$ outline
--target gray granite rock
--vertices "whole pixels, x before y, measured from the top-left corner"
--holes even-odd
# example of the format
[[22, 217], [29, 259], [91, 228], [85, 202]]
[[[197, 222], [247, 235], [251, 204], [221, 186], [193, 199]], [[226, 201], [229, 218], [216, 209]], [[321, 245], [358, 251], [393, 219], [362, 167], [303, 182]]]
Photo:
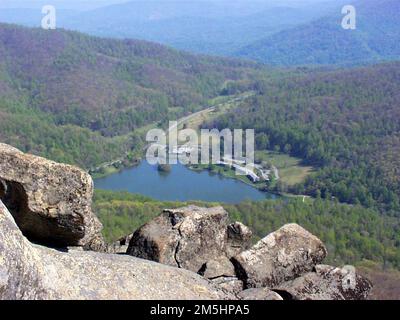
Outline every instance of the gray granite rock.
[[287, 299], [298, 300], [365, 300], [368, 296], [372, 288], [372, 285], [369, 280], [357, 273], [355, 268], [351, 266], [340, 268], [333, 267], [325, 265], [317, 265], [315, 270], [291, 281], [282, 284], [274, 289]]
[[22, 234], [8, 210], [0, 203], [0, 299], [34, 300], [61, 299], [67, 300], [76, 299], [94, 300], [101, 299], [187, 299], [192, 300], [215, 299], [235, 299], [234, 295], [227, 292], [195, 273], [185, 270], [171, 267], [133, 257], [87, 251], [71, 250], [67, 252], [63, 252], [37, 245], [32, 245]]
[[241, 292], [243, 291], [243, 282], [237, 278], [235, 277], [221, 277], [210, 280], [220, 288], [227, 292], [235, 295], [236, 296]]
[[234, 277], [236, 276], [234, 267], [233, 265], [227, 257], [223, 256], [222, 257], [216, 260], [211, 260], [207, 262], [204, 266], [204, 272], [200, 272], [205, 278], [212, 279], [220, 277]]
[[213, 260], [218, 261], [221, 257], [226, 256], [228, 213], [221, 207], [209, 208], [202, 208], [194, 206], [170, 210], [165, 210], [162, 214], [145, 225], [136, 231], [131, 239], [127, 253], [134, 256], [147, 259], [197, 272], [202, 272], [206, 263]]
[[275, 300], [283, 300], [283, 298], [277, 293], [267, 288], [252, 288], [243, 291], [238, 294], [239, 299], [244, 300], [270, 300], [268, 301]]
[[231, 223], [227, 228], [227, 243], [226, 250], [227, 254], [230, 258], [235, 256], [240, 253], [250, 248], [252, 244], [252, 231], [248, 227], [243, 224], [239, 222]]
[[326, 257], [327, 251], [322, 242], [316, 237], [298, 225], [296, 224], [287, 224], [277, 231], [270, 234], [255, 245], [250, 249], [241, 253], [232, 259], [239, 279], [243, 280], [247, 288], [273, 287], [281, 283], [295, 278], [310, 271]]
[[85, 246], [91, 249], [100, 249], [104, 244], [101, 232], [102, 226], [91, 208], [93, 189], [93, 183], [91, 177], [83, 171], [75, 167], [63, 164], [56, 163], [40, 157], [23, 153], [13, 147], [0, 143], [0, 198], [6, 205], [14, 217], [19, 227], [28, 238], [36, 242], [56, 246]]

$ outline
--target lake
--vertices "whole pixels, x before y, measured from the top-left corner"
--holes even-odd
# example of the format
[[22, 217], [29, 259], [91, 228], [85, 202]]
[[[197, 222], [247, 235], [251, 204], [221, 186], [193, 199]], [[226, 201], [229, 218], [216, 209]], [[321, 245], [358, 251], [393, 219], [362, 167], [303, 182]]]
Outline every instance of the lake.
[[172, 171], [168, 173], [158, 172], [157, 166], [153, 166], [147, 163], [147, 161], [143, 161], [136, 167], [130, 168], [103, 178], [94, 180], [95, 188], [100, 189], [116, 191], [126, 191], [147, 196], [157, 200], [172, 201], [181, 201], [198, 200], [212, 202], [237, 203], [247, 200], [252, 200], [275, 199], [275, 195], [262, 192], [240, 181], [233, 179], [224, 177], [205, 171], [199, 172], [190, 170], [181, 164], [171, 166]]

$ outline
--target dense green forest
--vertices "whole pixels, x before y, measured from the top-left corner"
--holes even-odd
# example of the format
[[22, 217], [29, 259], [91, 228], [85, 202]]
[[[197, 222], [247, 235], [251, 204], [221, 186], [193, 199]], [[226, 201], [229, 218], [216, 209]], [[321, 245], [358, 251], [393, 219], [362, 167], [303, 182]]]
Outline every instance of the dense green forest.
[[88, 168], [120, 157], [134, 148], [140, 148], [143, 137], [131, 133], [144, 126], [165, 121], [172, 112], [177, 117], [197, 110], [222, 91], [227, 83], [234, 82], [246, 83], [259, 77], [258, 64], [236, 60], [193, 55], [144, 41], [102, 39], [64, 30], [49, 31], [25, 28], [0, 23], [0, 140], [26, 151], [48, 157], [55, 160], [79, 165]]
[[[319, 65], [351, 66], [386, 61], [398, 60], [400, 56], [400, 46], [396, 45], [400, 42], [400, 20], [399, 16], [400, 4], [399, 0], [358, 0], [351, 3], [339, 3], [336, 9], [330, 13], [311, 22], [300, 25], [269, 35], [237, 51], [236, 55], [245, 58], [263, 62], [267, 64], [284, 66]], [[344, 4], [350, 4], [354, 6], [356, 14], [356, 30], [346, 30], [342, 28], [342, 19], [346, 16], [341, 14], [341, 10]]]
[[[47, 31], [0, 24], [0, 140], [28, 152], [87, 168], [121, 157], [129, 158], [141, 152], [144, 144], [142, 128], [153, 123], [163, 124], [171, 114], [177, 117], [193, 112], [206, 105], [211, 98], [222, 95], [232, 95], [251, 90], [256, 93], [205, 125], [209, 127], [256, 129], [256, 149], [279, 151], [299, 158], [316, 169], [304, 182], [290, 187], [279, 181], [273, 187], [278, 191], [312, 195], [318, 200], [304, 203], [296, 199], [245, 203], [225, 206], [232, 218], [248, 224], [259, 238], [289, 222], [298, 222], [326, 242], [330, 251], [330, 261], [350, 263], [368, 259], [400, 268], [399, 248], [400, 184], [400, 62], [346, 70], [326, 70], [303, 68], [282, 70], [270, 69], [251, 62], [186, 54], [163, 46], [142, 41], [101, 39], [67, 31]], [[95, 198], [95, 209], [105, 226], [105, 237], [109, 240], [128, 234], [165, 208], [180, 206], [184, 204], [159, 202], [139, 196], [122, 193], [116, 194], [97, 191]]]
[[[340, 204], [336, 201], [330, 201], [319, 198], [315, 200], [308, 200], [304, 203], [298, 199], [291, 199], [269, 200], [257, 202], [246, 202], [236, 205], [223, 205], [229, 213], [232, 220], [240, 221], [249, 226], [254, 231], [254, 241], [264, 237], [287, 223], [298, 223], [311, 232], [320, 237], [327, 246], [329, 253], [327, 262], [337, 264], [357, 263], [365, 259], [375, 261], [386, 267], [400, 267], [400, 223], [398, 219], [380, 215], [379, 212], [359, 206]], [[163, 209], [180, 207], [189, 204], [180, 202], [165, 202], [157, 201], [138, 195], [122, 192], [114, 192], [97, 190], [94, 199], [94, 210], [104, 225], [103, 233], [109, 242], [131, 233], [139, 227], [161, 213]], [[209, 207], [218, 204], [195, 202], [190, 203]]]
[[335, 71], [315, 71], [296, 76], [282, 77], [277, 80], [257, 84], [254, 89], [258, 90], [258, 95], [249, 98], [234, 109], [208, 124], [209, 127], [228, 128], [254, 128], [256, 132], [256, 148], [260, 150], [274, 150], [284, 152], [303, 159], [304, 163], [312, 165], [318, 169], [305, 182], [290, 188], [279, 182], [275, 188], [279, 191], [287, 191], [330, 199], [336, 196], [342, 203], [361, 204], [366, 207], [379, 209], [387, 214], [400, 216], [400, 120], [400, 63], [389, 63], [365, 68]]

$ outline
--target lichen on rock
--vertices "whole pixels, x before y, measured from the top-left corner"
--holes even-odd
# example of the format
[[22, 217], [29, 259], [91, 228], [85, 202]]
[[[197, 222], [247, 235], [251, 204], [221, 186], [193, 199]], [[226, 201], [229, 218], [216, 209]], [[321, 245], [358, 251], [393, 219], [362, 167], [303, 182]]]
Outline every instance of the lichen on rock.
[[200, 276], [192, 272], [129, 256], [74, 250], [64, 252], [30, 243], [19, 230], [12, 216], [0, 201], [0, 299], [33, 300], [59, 299], [66, 300], [101, 300], [105, 299], [120, 300], [134, 299], [141, 300], [149, 299], [172, 300], [235, 299], [234, 295], [227, 292]]

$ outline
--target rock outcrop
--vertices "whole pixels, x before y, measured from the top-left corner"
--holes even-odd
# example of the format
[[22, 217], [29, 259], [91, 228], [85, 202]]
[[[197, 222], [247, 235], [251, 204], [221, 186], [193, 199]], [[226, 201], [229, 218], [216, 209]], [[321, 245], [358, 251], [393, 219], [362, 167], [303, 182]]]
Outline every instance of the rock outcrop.
[[239, 298], [242, 300], [278, 300], [282, 301], [283, 299], [279, 294], [267, 288], [251, 288], [243, 291], [238, 294]]
[[[252, 234], [249, 228], [238, 222], [230, 223], [228, 214], [222, 207], [206, 208], [192, 206], [164, 211], [161, 215], [146, 224], [130, 235], [109, 246], [105, 245], [100, 233], [102, 226], [91, 210], [93, 186], [91, 178], [86, 173], [75, 167], [55, 163], [42, 158], [24, 154], [9, 146], [0, 143], [0, 299], [213, 299], [271, 300], [294, 299], [298, 300], [329, 299], [365, 299], [371, 289], [371, 283], [352, 268], [336, 268], [320, 264], [328, 253], [319, 239], [296, 224], [289, 224], [272, 233], [251, 247]], [[103, 251], [103, 253], [85, 250]]]
[[337, 268], [325, 265], [317, 265], [315, 270], [291, 281], [282, 284], [274, 290], [279, 293], [287, 299], [298, 300], [363, 300], [367, 298], [372, 286], [370, 282], [365, 278], [356, 273], [354, 267], [350, 266], [342, 268]]
[[[147, 259], [201, 273], [213, 278], [232, 275], [233, 269], [229, 259], [232, 253], [236, 253], [247, 245], [249, 232], [248, 228], [238, 223], [230, 226], [228, 214], [222, 207], [208, 208], [202, 208], [194, 206], [189, 206], [182, 208], [165, 211], [159, 216], [136, 231], [131, 239], [127, 253], [140, 258]], [[239, 243], [239, 239], [244, 239], [243, 243]]]
[[238, 297], [239, 293], [243, 291], [244, 290], [244, 286], [242, 281], [235, 277], [217, 277], [219, 278], [211, 279], [212, 283], [216, 284], [217, 286], [225, 291], [230, 293]]
[[303, 274], [312, 270], [314, 266], [322, 262], [325, 258], [327, 254], [327, 250], [321, 241], [297, 224], [287, 224], [277, 231], [270, 234], [250, 249], [239, 254], [232, 259], [239, 279], [243, 280], [246, 287], [250, 288], [269, 287], [273, 287], [285, 281], [291, 280]]
[[93, 189], [93, 183], [91, 177], [83, 171], [75, 167], [50, 161], [43, 158], [23, 153], [16, 149], [4, 144], [0, 144], [0, 197], [12, 214], [22, 232], [31, 240], [40, 243], [56, 246], [85, 246], [95, 249], [101, 248], [103, 244], [101, 233], [102, 226], [96, 216], [92, 213], [91, 208]]
[[239, 222], [231, 223], [227, 228], [227, 243], [226, 250], [228, 257], [232, 257], [251, 247], [252, 243], [252, 231], [248, 227], [243, 224]]
[[68, 252], [63, 252], [32, 244], [26, 239], [18, 228], [13, 218], [6, 208], [0, 203], [0, 299], [64, 299], [87, 299], [91, 300], [104, 299], [215, 299], [232, 299], [236, 297], [226, 292], [209, 281], [198, 275], [189, 271], [159, 264], [154, 262], [135, 258], [134, 257], [75, 250]]
[[193, 206], [166, 211], [136, 231], [131, 238], [128, 253], [135, 256], [194, 271], [208, 279], [225, 291], [243, 300], [276, 300], [297, 299], [301, 300], [324, 299], [366, 299], [371, 288], [369, 281], [353, 271], [353, 287], [345, 286], [349, 276], [341, 269], [320, 265], [327, 255], [327, 250], [320, 240], [297, 224], [289, 224], [270, 234], [249, 249], [251, 238], [251, 231], [241, 223], [228, 224], [228, 216], [224, 208], [201, 208]]

